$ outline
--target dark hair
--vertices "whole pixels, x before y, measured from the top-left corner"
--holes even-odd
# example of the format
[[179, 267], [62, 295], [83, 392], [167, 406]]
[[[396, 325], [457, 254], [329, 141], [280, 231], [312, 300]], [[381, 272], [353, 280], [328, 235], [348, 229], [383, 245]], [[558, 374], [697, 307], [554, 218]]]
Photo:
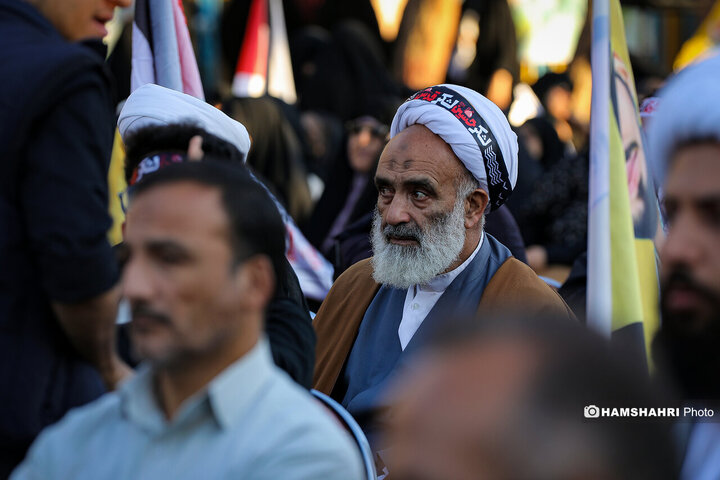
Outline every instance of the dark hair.
[[129, 183], [134, 171], [142, 160], [151, 152], [168, 151], [187, 151], [190, 140], [194, 137], [199, 135], [203, 138], [202, 149], [205, 155], [202, 161], [205, 161], [208, 155], [219, 159], [224, 163], [243, 163], [243, 157], [239, 150], [231, 143], [207, 132], [202, 127], [190, 122], [167, 125], [157, 125], [145, 127], [137, 131], [127, 138], [125, 142], [126, 151], [125, 170], [125, 178]]
[[562, 73], [548, 72], [538, 79], [532, 86], [534, 92], [542, 104], [546, 107], [546, 101], [545, 97], [553, 88], [558, 87], [562, 88], [568, 91], [572, 91], [573, 85], [571, 78], [567, 73]]
[[230, 238], [235, 264], [239, 264], [246, 259], [257, 254], [267, 255], [271, 260], [276, 278], [276, 283], [282, 279], [284, 274], [285, 228], [276, 206], [264, 188], [254, 180], [246, 169], [220, 163], [207, 154], [203, 162], [187, 162], [170, 165], [149, 175], [135, 185], [130, 198], [134, 198], [159, 186], [183, 182], [192, 182], [220, 190], [222, 204], [229, 221]]

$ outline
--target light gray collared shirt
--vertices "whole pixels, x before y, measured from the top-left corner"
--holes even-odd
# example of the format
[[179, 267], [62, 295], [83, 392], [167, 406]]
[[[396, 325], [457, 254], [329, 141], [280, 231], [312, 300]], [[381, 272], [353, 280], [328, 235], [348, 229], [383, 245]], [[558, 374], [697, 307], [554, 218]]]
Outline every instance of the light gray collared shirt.
[[41, 433], [24, 461], [11, 476], [13, 480], [36, 479], [235, 479], [328, 479], [349, 480], [362, 478], [361, 459], [353, 441], [315, 399], [298, 386], [273, 364], [267, 342], [263, 338], [250, 352], [223, 371], [203, 390], [184, 402], [174, 419], [169, 422], [156, 402], [153, 386], [153, 371], [145, 366], [117, 392], [111, 393], [88, 405], [71, 411], [65, 418]]

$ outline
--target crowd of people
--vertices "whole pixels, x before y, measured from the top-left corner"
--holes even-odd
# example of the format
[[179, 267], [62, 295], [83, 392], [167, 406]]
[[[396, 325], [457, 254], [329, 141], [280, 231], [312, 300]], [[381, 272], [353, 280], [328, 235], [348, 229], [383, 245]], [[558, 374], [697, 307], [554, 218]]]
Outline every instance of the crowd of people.
[[[592, 333], [586, 320], [589, 132], [570, 107], [573, 82], [568, 74], [547, 73], [533, 85], [540, 113], [514, 128], [507, 119], [518, 72], [510, 13], [506, 1], [465, 2], [451, 13], [444, 2], [409, 1], [395, 46], [379, 40], [365, 9], [340, 2], [285, 2], [299, 102], [292, 106], [274, 97], [218, 99], [221, 107], [153, 83], [123, 93], [122, 59], [106, 60], [104, 24], [131, 0], [0, 0], [0, 61], [7, 69], [0, 95], [0, 155], [6, 169], [0, 183], [0, 478], [185, 478], [453, 480], [494, 479], [710, 480], [720, 478], [720, 380], [720, 54], [689, 66], [640, 99], [649, 173], [627, 169], [631, 184], [648, 177], [658, 185], [640, 193], [659, 197], [663, 226], [655, 238], [660, 260], [660, 329], [651, 342], [654, 367], [649, 373], [623, 345]], [[309, 297], [291, 262], [287, 217], [334, 268], [334, 283], [324, 298]], [[457, 39], [436, 28], [432, 41], [452, 40], [440, 78], [436, 64], [423, 65], [409, 39], [427, 30], [427, 16], [434, 11], [457, 17]], [[108, 171], [116, 127], [125, 149], [122, 242], [110, 245]], [[236, 59], [242, 31], [250, 2], [236, 0], [227, 4], [222, 20], [225, 57]], [[326, 24], [351, 14], [356, 20]]]

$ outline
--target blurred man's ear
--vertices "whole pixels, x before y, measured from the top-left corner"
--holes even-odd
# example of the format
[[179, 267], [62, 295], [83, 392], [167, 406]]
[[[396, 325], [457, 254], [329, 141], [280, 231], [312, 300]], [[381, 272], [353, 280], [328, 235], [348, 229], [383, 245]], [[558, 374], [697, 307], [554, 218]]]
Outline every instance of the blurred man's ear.
[[483, 190], [478, 188], [473, 191], [466, 199], [468, 206], [465, 215], [465, 228], [470, 229], [474, 228], [481, 221], [488, 203], [489, 201], [489, 195]]
[[237, 284], [238, 293], [242, 298], [247, 308], [254, 310], [264, 310], [272, 297], [274, 292], [276, 280], [272, 263], [269, 257], [265, 255], [259, 254], [251, 257], [243, 261], [236, 269], [234, 273]]

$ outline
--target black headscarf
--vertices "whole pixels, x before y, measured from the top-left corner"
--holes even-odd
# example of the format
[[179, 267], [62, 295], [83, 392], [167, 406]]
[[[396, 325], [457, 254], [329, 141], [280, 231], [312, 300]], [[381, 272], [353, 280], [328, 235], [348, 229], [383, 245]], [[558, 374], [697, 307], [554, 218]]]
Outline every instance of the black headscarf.
[[565, 147], [563, 143], [559, 138], [553, 125], [546, 117], [536, 117], [527, 121], [524, 125], [529, 125], [536, 133], [540, 139], [542, 144], [543, 153], [539, 161], [544, 170], [550, 168], [558, 162], [565, 154]]
[[392, 80], [385, 66], [382, 49], [374, 37], [362, 23], [347, 20], [334, 28], [331, 35], [316, 27], [300, 31], [292, 40], [293, 48], [291, 52], [299, 106], [301, 110], [312, 110], [336, 114], [343, 122], [368, 114], [380, 119], [382, 112], [377, 111], [378, 106], [383, 109], [390, 99], [406, 96], [404, 91]]
[[[304, 227], [304, 232], [308, 240], [321, 251], [322, 244], [332, 226], [345, 204], [352, 185], [354, 173], [347, 160], [335, 162], [326, 182], [324, 191], [315, 208], [310, 219]], [[356, 203], [348, 220], [348, 225], [374, 209], [377, 202], [377, 192], [373, 180], [375, 167], [368, 174], [368, 179], [359, 198]]]

